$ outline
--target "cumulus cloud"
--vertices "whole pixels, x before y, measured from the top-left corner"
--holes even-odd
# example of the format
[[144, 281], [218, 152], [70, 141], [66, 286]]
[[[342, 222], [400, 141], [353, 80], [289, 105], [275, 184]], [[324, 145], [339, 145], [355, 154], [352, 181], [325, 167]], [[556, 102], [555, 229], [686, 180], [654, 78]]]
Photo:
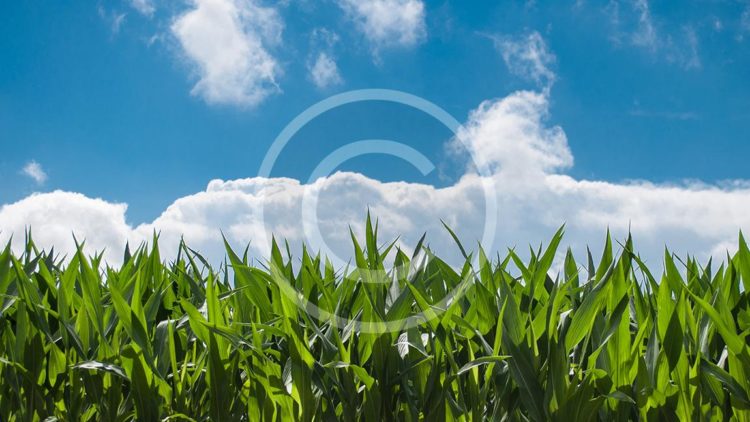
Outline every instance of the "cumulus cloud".
[[125, 220], [127, 205], [108, 202], [101, 199], [93, 199], [78, 193], [55, 191], [50, 193], [34, 194], [17, 202], [0, 207], [0, 235], [5, 239], [13, 235], [13, 245], [18, 251], [22, 246], [24, 230], [31, 229], [33, 238], [37, 244], [48, 249], [54, 247], [57, 252], [61, 252], [69, 256], [74, 250], [74, 235], [81, 241], [86, 240], [86, 245], [90, 251], [106, 249], [107, 256], [117, 262], [129, 237], [134, 237], [135, 233]]
[[279, 89], [276, 80], [282, 70], [277, 60], [269, 51], [269, 47], [280, 44], [284, 23], [274, 8], [261, 6], [253, 0], [194, 0], [191, 9], [177, 17], [171, 25], [171, 30], [193, 68], [198, 79], [191, 92], [209, 103], [254, 106]]
[[340, 74], [337, 64], [329, 54], [325, 52], [320, 52], [314, 62], [308, 65], [309, 75], [311, 80], [317, 87], [322, 89], [341, 84], [343, 80]]
[[556, 60], [555, 55], [548, 49], [547, 45], [542, 37], [536, 30], [524, 36], [518, 37], [496, 36], [492, 37], [494, 43], [496, 47], [500, 52], [506, 65], [511, 73], [515, 75], [532, 81], [543, 87], [549, 87], [554, 83], [556, 76], [551, 67]]
[[468, 122], [459, 130], [457, 142], [452, 145], [457, 149], [467, 144], [473, 155], [473, 162], [479, 166], [484, 167], [497, 174], [511, 174], [519, 176], [519, 181], [536, 181], [540, 176], [570, 167], [573, 163], [573, 157], [568, 147], [567, 139], [562, 129], [557, 126], [549, 128], [541, 124], [547, 116], [548, 111], [547, 96], [541, 93], [526, 91], [521, 91], [502, 99], [485, 101], [470, 114]]
[[[750, 184], [744, 182], [726, 186], [691, 184], [658, 185], [643, 181], [623, 183], [577, 179], [564, 173], [574, 161], [562, 128], [547, 124], [548, 97], [540, 93], [520, 91], [503, 98], [486, 101], [472, 112], [459, 135], [474, 155], [493, 171], [482, 177], [470, 169], [453, 185], [441, 188], [419, 183], [383, 182], [355, 173], [337, 173], [308, 184], [285, 178], [255, 178], [210, 182], [205, 190], [176, 200], [154, 221], [131, 228], [126, 219], [126, 206], [67, 192], [36, 194], [0, 209], [0, 229], [5, 237], [32, 225], [37, 243], [70, 252], [73, 232], [93, 249], [107, 247], [111, 263], [117, 260], [127, 239], [132, 243], [148, 240], [154, 231], [160, 232], [165, 255], [174, 251], [181, 237], [217, 263], [223, 254], [220, 229], [234, 246], [243, 247], [249, 242], [254, 258], [268, 256], [270, 233], [289, 240], [294, 249], [303, 243], [336, 255], [340, 265], [351, 256], [348, 226], [362, 234], [363, 217], [368, 208], [380, 219], [381, 239], [399, 238], [405, 248], [413, 247], [422, 233], [427, 232], [430, 247], [457, 263], [460, 257], [452, 239], [441, 226], [441, 218], [454, 228], [469, 247], [482, 239], [487, 213], [486, 185], [491, 184], [498, 208], [489, 210], [499, 219], [493, 240], [484, 246], [493, 251], [515, 246], [521, 249], [546, 241], [559, 226], [566, 223], [566, 244], [583, 254], [586, 246], [600, 247], [607, 227], [621, 240], [631, 228], [639, 250], [647, 260], [658, 267], [665, 244], [682, 253], [690, 252], [702, 260], [713, 255], [719, 257], [734, 243], [739, 229], [750, 230]], [[303, 210], [307, 198], [317, 198], [317, 219], [312, 222]]]
[[426, 37], [425, 12], [425, 6], [422, 0], [337, 0], [340, 6], [355, 24], [357, 28], [373, 46], [376, 51], [382, 48], [398, 46], [413, 46], [423, 41]]
[[33, 179], [36, 183], [41, 185], [46, 181], [48, 177], [46, 173], [40, 164], [34, 160], [32, 160], [25, 165], [22, 169], [22, 174]]

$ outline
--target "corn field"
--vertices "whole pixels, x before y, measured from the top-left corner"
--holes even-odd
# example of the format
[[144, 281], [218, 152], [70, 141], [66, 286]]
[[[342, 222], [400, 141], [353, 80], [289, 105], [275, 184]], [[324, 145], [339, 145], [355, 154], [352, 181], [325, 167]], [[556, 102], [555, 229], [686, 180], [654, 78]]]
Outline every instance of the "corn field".
[[[169, 262], [160, 256], [157, 240], [125, 254], [118, 269], [105, 264], [101, 254], [88, 256], [81, 245], [73, 256], [61, 257], [38, 249], [29, 236], [23, 253], [14, 254], [9, 244], [0, 255], [0, 421], [289, 421], [343, 421], [616, 420], [750, 420], [750, 350], [746, 339], [750, 325], [750, 251], [740, 234], [738, 251], [724, 262], [701, 265], [692, 258], [678, 259], [666, 251], [662, 268], [647, 268], [638, 256], [631, 239], [615, 244], [607, 235], [601, 258], [584, 255], [586, 262], [576, 262], [572, 252], [558, 253], [563, 234], [562, 228], [545, 247], [530, 250], [525, 260], [513, 250], [491, 259], [480, 249], [473, 255], [457, 244], [467, 262], [461, 267], [450, 266], [419, 242], [415, 254], [406, 254], [392, 243], [382, 245], [368, 216], [364, 244], [352, 236], [352, 262], [349, 268], [333, 268], [328, 260], [304, 250], [296, 258], [274, 240], [270, 259], [258, 264], [245, 252], [234, 252], [227, 244], [225, 264], [213, 269], [200, 254], [182, 243], [177, 257]], [[565, 257], [559, 273], [550, 271], [556, 258]]]

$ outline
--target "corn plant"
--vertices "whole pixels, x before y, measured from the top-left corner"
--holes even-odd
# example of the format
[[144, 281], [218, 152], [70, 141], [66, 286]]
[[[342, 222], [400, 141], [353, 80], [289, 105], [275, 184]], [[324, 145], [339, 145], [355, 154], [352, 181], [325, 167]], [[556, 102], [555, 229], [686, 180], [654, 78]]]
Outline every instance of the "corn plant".
[[608, 235], [597, 265], [589, 252], [581, 265], [568, 250], [558, 275], [550, 272], [564, 231], [558, 231], [546, 247], [529, 251], [526, 260], [513, 250], [492, 260], [480, 248], [474, 256], [457, 244], [467, 261], [458, 268], [447, 264], [420, 243], [410, 256], [392, 244], [381, 245], [368, 216], [364, 245], [353, 236], [352, 266], [336, 269], [323, 257], [304, 251], [296, 258], [274, 240], [270, 258], [260, 264], [226, 245], [226, 263], [215, 269], [198, 253], [182, 243], [176, 258], [168, 263], [160, 257], [157, 239], [133, 251], [126, 249], [121, 267], [104, 264], [101, 253], [87, 257], [81, 244], [73, 256], [58, 258], [53, 251], [40, 251], [29, 237], [24, 252], [15, 255], [9, 245], [0, 254], [0, 421], [127, 421], [181, 420], [185, 421], [442, 420], [750, 420], [750, 351], [746, 339], [750, 325], [750, 252], [741, 234], [738, 251], [723, 263], [700, 265], [691, 257], [681, 261], [666, 251], [662, 268], [646, 268], [629, 239], [615, 247]]

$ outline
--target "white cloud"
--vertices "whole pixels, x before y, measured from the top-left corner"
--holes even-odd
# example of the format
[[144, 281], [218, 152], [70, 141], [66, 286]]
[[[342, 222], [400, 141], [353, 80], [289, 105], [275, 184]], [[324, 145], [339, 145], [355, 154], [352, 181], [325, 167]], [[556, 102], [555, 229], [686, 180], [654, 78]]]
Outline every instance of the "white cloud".
[[17, 202], [0, 207], [0, 230], [4, 239], [14, 234], [13, 245], [16, 249], [21, 248], [24, 231], [29, 227], [32, 231], [32, 237], [39, 245], [49, 248], [54, 247], [56, 251], [69, 255], [74, 251], [73, 234], [81, 241], [86, 240], [86, 246], [89, 251], [106, 249], [107, 256], [114, 261], [118, 260], [129, 237], [135, 235], [125, 220], [127, 205], [107, 202], [100, 199], [92, 199], [78, 193], [55, 191], [50, 193], [34, 194]]
[[632, 35], [632, 40], [635, 45], [645, 47], [654, 51], [657, 47], [658, 39], [651, 14], [650, 7], [648, 0], [635, 0], [633, 3], [633, 7], [637, 13], [638, 17], [638, 23], [636, 31]]
[[671, 120], [680, 120], [684, 121], [691, 120], [696, 120], [700, 117], [697, 113], [689, 111], [656, 111], [646, 110], [639, 108], [635, 108], [629, 112], [630, 116], [653, 118], [659, 118]]
[[125, 22], [127, 14], [125, 13], [118, 13], [114, 11], [108, 12], [105, 8], [98, 4], [97, 10], [99, 17], [110, 25], [110, 29], [113, 35], [117, 35]]
[[[654, 17], [648, 0], [611, 0], [607, 8], [609, 12], [612, 29], [611, 37], [615, 44], [620, 45], [624, 43], [646, 50], [654, 57], [663, 57], [667, 61], [676, 64], [685, 69], [698, 69], [702, 65], [699, 52], [700, 39], [693, 25], [687, 24], [677, 27], [666, 25], [661, 21]], [[620, 6], [621, 2], [629, 5], [623, 10]]]
[[130, 3], [133, 8], [140, 13], [145, 16], [152, 17], [155, 11], [155, 7], [152, 0], [130, 0]]
[[[658, 185], [647, 182], [620, 183], [576, 179], [563, 172], [572, 165], [573, 157], [562, 129], [546, 125], [548, 96], [532, 92], [517, 92], [508, 97], [484, 102], [472, 112], [461, 135], [475, 155], [494, 170], [488, 180], [469, 171], [452, 186], [440, 188], [418, 183], [385, 183], [354, 173], [337, 173], [308, 184], [285, 178], [256, 178], [209, 182], [207, 190], [175, 200], [155, 221], [132, 228], [125, 220], [126, 206], [65, 192], [34, 195], [0, 209], [0, 229], [4, 238], [16, 232], [16, 244], [19, 248], [24, 228], [31, 225], [39, 245], [70, 251], [72, 247], [71, 231], [93, 248], [108, 247], [110, 262], [116, 262], [127, 239], [133, 244], [148, 239], [154, 230], [160, 231], [165, 258], [174, 251], [182, 235], [189, 244], [216, 262], [222, 258], [223, 248], [219, 230], [223, 230], [232, 244], [242, 247], [249, 241], [253, 257], [267, 256], [269, 245], [262, 241], [264, 232], [288, 239], [294, 247], [307, 240], [315, 250], [325, 245], [305, 236], [305, 224], [310, 223], [302, 212], [305, 194], [319, 194], [316, 223], [326, 244], [343, 260], [351, 256], [348, 225], [361, 234], [364, 215], [368, 207], [380, 220], [382, 240], [401, 236], [401, 244], [412, 248], [423, 232], [427, 232], [430, 247], [457, 262], [458, 251], [441, 225], [440, 218], [454, 228], [468, 247], [475, 247], [482, 234], [485, 211], [484, 183], [491, 179], [496, 189], [498, 226], [494, 245], [484, 245], [502, 251], [505, 246], [517, 246], [521, 249], [547, 241], [556, 228], [566, 222], [566, 244], [582, 255], [587, 244], [598, 250], [608, 227], [622, 240], [631, 226], [639, 252], [658, 269], [665, 244], [703, 259], [721, 255], [727, 247], [733, 247], [739, 229], [750, 230], [750, 183], [740, 182], [725, 186], [692, 184]], [[258, 218], [261, 207], [265, 210], [265, 224]]]
[[556, 76], [550, 67], [555, 63], [556, 59], [555, 55], [551, 53], [542, 37], [536, 30], [526, 35], [519, 37], [492, 37], [496, 47], [500, 52], [506, 65], [511, 73], [520, 77], [531, 80], [544, 87], [549, 87], [554, 83]]
[[[500, 100], [485, 101], [469, 115], [469, 119], [457, 136], [475, 153], [475, 164], [488, 167], [493, 173], [520, 176], [520, 180], [536, 182], [540, 176], [570, 167], [573, 163], [573, 157], [568, 147], [566, 136], [559, 126], [548, 128], [540, 123], [547, 117], [547, 97], [543, 94], [527, 91], [521, 91]], [[459, 143], [454, 143], [454, 147], [460, 148]]]
[[310, 78], [317, 87], [322, 89], [332, 86], [341, 84], [343, 81], [336, 63], [327, 52], [320, 52], [317, 57], [314, 63], [308, 65], [308, 67]]
[[193, 0], [193, 8], [176, 18], [171, 27], [172, 32], [179, 42], [185, 55], [194, 66], [198, 80], [191, 92], [209, 103], [253, 106], [263, 101], [266, 97], [279, 90], [276, 79], [281, 74], [281, 67], [267, 48], [280, 44], [283, 27], [283, 22], [275, 9], [258, 5], [254, 0]]
[[321, 48], [329, 49], [334, 47], [340, 40], [339, 35], [335, 32], [324, 27], [318, 27], [314, 28], [310, 35], [310, 40], [311, 46], [315, 46]]
[[413, 46], [423, 41], [426, 37], [425, 8], [423, 1], [419, 0], [338, 0], [339, 4], [348, 16], [355, 24], [358, 30], [364, 34], [366, 38], [373, 46], [376, 52], [381, 48], [399, 46]]
[[698, 51], [698, 47], [699, 41], [695, 30], [691, 27], [685, 27], [683, 31], [684, 33], [684, 37], [687, 47], [683, 53], [678, 57], [678, 61], [687, 69], [691, 69], [700, 68], [702, 65]]
[[111, 26], [113, 34], [118, 34], [125, 20], [126, 16], [127, 15], [123, 13], [121, 14], [117, 14], [113, 16]]
[[40, 164], [34, 160], [32, 160], [25, 165], [22, 170], [22, 173], [27, 176], [34, 180], [38, 184], [42, 184], [46, 181], [48, 177], [46, 173]]
[[722, 21], [718, 17], [714, 17], [710, 20], [712, 21], [712, 25], [715, 31], [720, 32], [723, 30], [724, 25]]

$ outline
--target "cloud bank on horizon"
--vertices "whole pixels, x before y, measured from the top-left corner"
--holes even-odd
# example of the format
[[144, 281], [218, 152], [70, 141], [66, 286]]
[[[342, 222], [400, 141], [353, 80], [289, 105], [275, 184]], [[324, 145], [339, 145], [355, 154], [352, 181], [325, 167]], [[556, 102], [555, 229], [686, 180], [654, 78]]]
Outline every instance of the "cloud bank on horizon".
[[[538, 31], [518, 37], [494, 37], [495, 44], [511, 73], [536, 83], [538, 90], [524, 90], [483, 101], [470, 113], [448, 149], [465, 159], [465, 172], [453, 185], [440, 188], [421, 183], [383, 182], [358, 173], [338, 172], [308, 184], [286, 178], [255, 178], [210, 181], [205, 190], [176, 199], [154, 221], [134, 226], [128, 223], [127, 205], [64, 190], [35, 194], [0, 207], [0, 241], [13, 236], [13, 247], [20, 248], [26, 228], [31, 226], [36, 244], [70, 254], [74, 247], [72, 235], [85, 240], [89, 251], [106, 249], [109, 262], [117, 262], [127, 242], [139, 245], [158, 231], [166, 256], [175, 250], [181, 238], [216, 262], [224, 255], [222, 232], [234, 246], [249, 245], [254, 257], [267, 257], [270, 245], [257, 239], [285, 238], [296, 247], [305, 242], [314, 250], [327, 249], [345, 261], [350, 254], [349, 226], [361, 234], [367, 208], [379, 219], [382, 239], [398, 238], [407, 250], [426, 232], [431, 249], [458, 258], [458, 250], [440, 220], [454, 228], [468, 247], [481, 239], [486, 219], [485, 183], [491, 182], [498, 207], [498, 223], [492, 244], [483, 246], [491, 250], [507, 247], [525, 248], [546, 241], [559, 226], [566, 224], [565, 243], [581, 254], [589, 244], [596, 250], [609, 227], [618, 239], [632, 231], [639, 251], [653, 263], [659, 262], [665, 243], [677, 252], [695, 254], [698, 258], [719, 257], [734, 247], [739, 229], [750, 229], [750, 182], [739, 181], [718, 185], [687, 183], [661, 185], [643, 181], [620, 183], [575, 178], [565, 173], [573, 167], [574, 158], [563, 127], [548, 124], [551, 88], [555, 81], [555, 58]], [[282, 68], [271, 50], [279, 43], [284, 24], [276, 10], [251, 1], [221, 0], [195, 0], [191, 9], [176, 17], [170, 28], [197, 77], [192, 93], [211, 103], [256, 106], [279, 89], [275, 81]], [[338, 5], [371, 45], [373, 54], [386, 47], [414, 47], [426, 37], [424, 3], [417, 0], [338, 0]], [[342, 78], [331, 56], [321, 52], [311, 64], [311, 79], [320, 87], [337, 84]], [[318, 196], [317, 221], [308, 221], [302, 211], [306, 195]], [[151, 2], [133, 1], [134, 6], [146, 14], [153, 14]], [[308, 237], [310, 227], [319, 227], [323, 242]], [[643, 28], [651, 28], [647, 8], [640, 23]], [[490, 169], [490, 174], [478, 175], [474, 164]]]
[[[350, 253], [349, 225], [361, 234], [367, 207], [380, 221], [382, 240], [399, 238], [407, 250], [427, 231], [430, 248], [458, 259], [458, 249], [441, 225], [441, 219], [456, 230], [469, 246], [481, 238], [485, 219], [484, 178], [469, 170], [452, 186], [441, 188], [419, 183], [381, 182], [357, 173], [338, 172], [309, 184], [286, 178], [251, 178], [227, 181], [212, 180], [206, 190], [177, 199], [155, 221], [133, 227], [126, 222], [127, 205], [63, 191], [36, 194], [0, 208], [0, 228], [5, 239], [15, 232], [14, 247], [21, 248], [25, 227], [33, 227], [33, 236], [38, 245], [70, 253], [73, 247], [72, 232], [92, 250], [107, 249], [107, 259], [117, 262], [127, 241], [134, 245], [148, 240], [155, 231], [159, 233], [164, 252], [174, 252], [181, 238], [216, 262], [223, 256], [221, 230], [231, 243], [239, 247], [249, 243], [254, 257], [267, 257], [270, 244], [259, 244], [256, 240], [272, 234], [298, 247], [303, 241], [316, 250], [327, 247], [344, 262]], [[566, 243], [582, 254], [587, 244], [596, 249], [602, 242], [605, 230], [611, 229], [615, 237], [622, 238], [632, 229], [637, 246], [647, 259], [658, 262], [666, 244], [681, 253], [689, 252], [700, 258], [717, 257], [734, 248], [739, 228], [750, 228], [750, 184], [741, 181], [729, 187], [698, 184], [658, 185], [647, 182], [614, 183], [591, 180], [579, 180], [560, 172], [572, 165], [573, 156], [562, 128], [546, 126], [548, 99], [542, 92], [520, 91], [501, 99], [486, 100], [471, 113], [460, 135], [493, 171], [491, 176], [498, 202], [498, 225], [494, 245], [483, 245], [492, 249], [517, 246], [522, 249], [546, 241], [559, 226], [566, 223]], [[318, 221], [303, 221], [302, 205], [305, 194], [318, 194]], [[310, 244], [305, 225], [319, 227], [325, 244]], [[266, 221], [257, 218], [262, 208]]]

